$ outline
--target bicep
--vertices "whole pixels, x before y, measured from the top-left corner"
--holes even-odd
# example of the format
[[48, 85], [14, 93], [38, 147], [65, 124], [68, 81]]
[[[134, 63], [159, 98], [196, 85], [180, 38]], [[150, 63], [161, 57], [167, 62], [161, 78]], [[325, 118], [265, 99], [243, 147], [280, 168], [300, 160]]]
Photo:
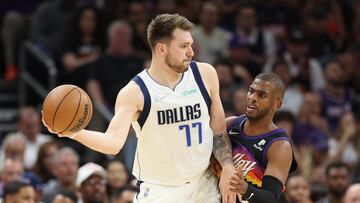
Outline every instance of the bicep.
[[220, 133], [220, 134], [226, 131], [225, 115], [220, 97], [219, 92], [219, 85], [218, 78], [216, 72], [212, 74], [211, 82], [212, 81], [210, 88], [210, 94], [212, 102], [210, 110], [211, 123], [211, 127], [214, 132], [215, 135]]
[[141, 98], [139, 94], [142, 94], [138, 91], [137, 91], [136, 87], [128, 88], [126, 87], [120, 91], [117, 97], [116, 101], [115, 110], [115, 114], [111, 121], [107, 130], [106, 133], [114, 134], [123, 136], [127, 136], [127, 134], [131, 124], [133, 118], [137, 113], [139, 109], [138, 106], [139, 102], [141, 102]]
[[270, 147], [267, 153], [267, 157], [268, 161], [264, 176], [265, 175], [269, 175], [274, 177], [278, 179], [284, 184], [285, 184], [289, 172], [293, 157], [293, 154], [291, 145], [288, 141], [284, 140], [278, 140], [280, 141], [275, 141]]

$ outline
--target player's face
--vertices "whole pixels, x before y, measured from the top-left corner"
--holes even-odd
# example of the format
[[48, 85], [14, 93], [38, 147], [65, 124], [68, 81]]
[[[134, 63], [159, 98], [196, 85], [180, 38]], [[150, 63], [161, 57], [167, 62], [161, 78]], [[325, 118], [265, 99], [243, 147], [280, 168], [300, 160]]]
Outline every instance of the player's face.
[[308, 185], [306, 181], [303, 177], [299, 176], [295, 176], [295, 177], [290, 178], [287, 183], [286, 191], [286, 195], [290, 203], [291, 202], [305, 202], [310, 199], [310, 193]]
[[173, 37], [168, 46], [168, 51], [165, 57], [165, 62], [170, 68], [176, 72], [181, 73], [186, 72], [188, 69], [190, 63], [194, 54], [193, 50], [191, 46], [193, 42], [193, 40], [190, 32], [188, 31], [183, 30], [179, 29], [175, 29], [173, 33]]
[[256, 79], [254, 81], [249, 88], [247, 95], [247, 101], [246, 114], [249, 119], [258, 120], [266, 116], [271, 112], [273, 111], [274, 104], [273, 85], [270, 83], [262, 80]]

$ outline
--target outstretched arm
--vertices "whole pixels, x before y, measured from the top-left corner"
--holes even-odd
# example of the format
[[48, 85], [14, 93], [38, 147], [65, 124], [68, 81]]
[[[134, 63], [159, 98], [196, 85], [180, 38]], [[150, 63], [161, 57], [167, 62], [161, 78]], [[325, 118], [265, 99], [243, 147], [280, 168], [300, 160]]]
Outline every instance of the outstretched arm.
[[136, 120], [137, 113], [141, 108], [138, 106], [143, 104], [143, 98], [139, 88], [135, 83], [131, 82], [122, 89], [119, 93], [117, 97], [115, 108], [115, 114], [110, 123], [105, 133], [95, 131], [87, 130], [82, 130], [77, 133], [73, 135], [58, 135], [61, 136], [70, 137], [75, 140], [76, 140], [90, 148], [97, 151], [107, 154], [117, 154], [121, 149], [125, 143], [132, 120]]

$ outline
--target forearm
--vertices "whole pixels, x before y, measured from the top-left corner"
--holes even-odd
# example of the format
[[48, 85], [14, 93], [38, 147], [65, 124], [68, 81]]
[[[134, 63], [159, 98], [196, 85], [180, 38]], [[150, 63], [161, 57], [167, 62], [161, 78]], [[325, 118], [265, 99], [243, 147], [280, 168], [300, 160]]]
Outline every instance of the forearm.
[[82, 130], [77, 133], [76, 133], [72, 139], [73, 139], [96, 151], [106, 154], [112, 154], [114, 155], [118, 153], [122, 148], [126, 140], [127, 139], [121, 139], [113, 134], [109, 133], [105, 133], [94, 131], [86, 130]]
[[232, 152], [231, 143], [227, 134], [225, 130], [223, 133], [218, 134], [214, 135], [213, 146], [213, 153], [215, 157], [218, 161], [223, 168], [225, 166], [223, 165], [229, 164], [233, 165]]
[[243, 196], [242, 194], [243, 200], [249, 201], [247, 202], [251, 203], [269, 203], [267, 202], [277, 203], [281, 197], [283, 185], [280, 180], [274, 177], [270, 176], [264, 176], [263, 179], [263, 183], [261, 188], [257, 188], [251, 185], [247, 184], [247, 188], [246, 192]]

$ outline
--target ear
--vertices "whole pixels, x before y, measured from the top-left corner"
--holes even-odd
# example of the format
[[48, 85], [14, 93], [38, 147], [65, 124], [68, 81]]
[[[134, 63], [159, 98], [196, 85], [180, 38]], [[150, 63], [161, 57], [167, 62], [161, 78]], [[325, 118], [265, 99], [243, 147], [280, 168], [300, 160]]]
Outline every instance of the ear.
[[163, 55], [167, 53], [167, 47], [165, 43], [158, 43], [155, 45], [155, 49], [158, 54]]
[[282, 100], [278, 98], [275, 100], [275, 108], [276, 110], [280, 109], [280, 108], [282, 105]]

